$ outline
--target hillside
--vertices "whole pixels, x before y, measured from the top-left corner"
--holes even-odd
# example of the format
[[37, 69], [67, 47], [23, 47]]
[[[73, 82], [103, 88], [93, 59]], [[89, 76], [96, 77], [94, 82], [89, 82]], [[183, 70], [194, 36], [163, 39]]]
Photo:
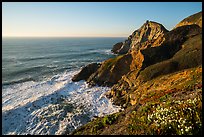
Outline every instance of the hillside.
[[[173, 135], [190, 134], [201, 134], [202, 120], [202, 64], [202, 28], [198, 25], [198, 22], [202, 22], [202, 12], [186, 18], [182, 21], [171, 31], [166, 30], [161, 24], [155, 22], [149, 21], [145, 23], [137, 30], [132, 33], [125, 42], [120, 42], [113, 46], [113, 53], [121, 54], [116, 57], [105, 61], [100, 64], [97, 69], [92, 72], [86, 79], [90, 85], [95, 85], [110, 86], [111, 90], [106, 94], [115, 104], [123, 107], [125, 110], [118, 113], [98, 118], [79, 128], [71, 134], [135, 134], [139, 135], [148, 134], [166, 135], [169, 134]], [[120, 52], [126, 44], [127, 46], [125, 52]], [[83, 75], [76, 75], [75, 78], [83, 78]], [[187, 21], [191, 23], [181, 23]]]
[[72, 133], [76, 135], [79, 134], [83, 135], [92, 134], [96, 135], [101, 134], [112, 134], [123, 135], [134, 134], [138, 135], [153, 134], [159, 135], [164, 134], [178, 135], [185, 134], [201, 134], [202, 122], [202, 67], [200, 66], [198, 67], [189, 69], [166, 75], [157, 78], [141, 84], [139, 88], [135, 89], [130, 95], [132, 105], [126, 108], [124, 111], [104, 117], [98, 118], [79, 128]]
[[188, 17], [184, 19], [175, 26], [175, 28], [186, 25], [190, 25], [195, 24], [201, 27], [202, 29], [202, 12], [203, 11], [199, 12]]

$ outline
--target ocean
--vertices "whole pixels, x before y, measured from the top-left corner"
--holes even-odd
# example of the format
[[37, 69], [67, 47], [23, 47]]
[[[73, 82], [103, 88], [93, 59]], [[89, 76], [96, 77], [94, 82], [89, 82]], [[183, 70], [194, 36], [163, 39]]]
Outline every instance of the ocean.
[[121, 108], [112, 104], [112, 103], [104, 94], [111, 88], [98, 86], [90, 87], [85, 81], [73, 82], [70, 79], [81, 70], [80, 69], [90, 63], [97, 62], [101, 62], [109, 58], [112, 58], [117, 55], [111, 54], [111, 49], [114, 44], [125, 40], [125, 38], [45, 38], [14, 38], [2, 38], [2, 134], [46, 134], [51, 135], [68, 133], [80, 126], [90, 121], [95, 116], [102, 116], [118, 112]]

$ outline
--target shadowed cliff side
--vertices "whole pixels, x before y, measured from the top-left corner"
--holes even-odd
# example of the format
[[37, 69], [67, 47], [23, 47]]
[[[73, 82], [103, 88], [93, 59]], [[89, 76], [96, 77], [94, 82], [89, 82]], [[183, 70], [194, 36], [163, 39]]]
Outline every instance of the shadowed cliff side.
[[97, 63], [94, 63], [90, 64], [86, 65], [88, 66], [83, 67], [81, 71], [72, 78], [72, 81], [74, 81], [87, 80], [91, 74], [92, 74], [97, 71], [97, 70], [100, 66], [102, 64]]
[[194, 67], [198, 66], [202, 64], [202, 34], [197, 35], [190, 38], [180, 46], [183, 47], [171, 58], [167, 60], [159, 62], [155, 64], [149, 66], [142, 70], [141, 69], [139, 75], [137, 70], [130, 72], [121, 79], [118, 83], [113, 86], [108, 96], [112, 98], [115, 103], [114, 104], [127, 106], [131, 102], [131, 98], [129, 94], [140, 86], [141, 83], [145, 82], [160, 76], [163, 75], [171, 73], [185, 69]]

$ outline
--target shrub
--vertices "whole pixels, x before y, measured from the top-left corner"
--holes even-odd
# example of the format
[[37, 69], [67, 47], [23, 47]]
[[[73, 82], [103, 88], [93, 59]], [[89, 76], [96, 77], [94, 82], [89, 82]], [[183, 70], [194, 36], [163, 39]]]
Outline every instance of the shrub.
[[108, 125], [106, 124], [110, 125], [114, 123], [117, 119], [118, 118], [118, 114], [117, 113], [115, 114], [105, 116], [102, 120], [103, 125]]

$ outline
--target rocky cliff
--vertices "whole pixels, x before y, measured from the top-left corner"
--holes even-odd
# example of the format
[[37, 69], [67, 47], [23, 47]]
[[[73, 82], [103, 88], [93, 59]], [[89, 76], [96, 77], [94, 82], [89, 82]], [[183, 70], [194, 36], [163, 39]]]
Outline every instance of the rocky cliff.
[[[142, 25], [142, 27], [134, 32], [125, 42], [116, 44], [113, 48], [117, 53], [122, 54], [114, 58], [102, 62], [98, 69], [87, 78], [87, 82], [92, 85], [97, 85], [112, 86], [111, 90], [106, 95], [117, 105], [122, 106], [125, 110], [115, 114], [99, 118], [89, 123], [74, 131], [72, 134], [160, 134], [201, 134], [201, 127], [202, 97], [202, 28], [196, 23], [202, 21], [198, 16], [200, 13], [191, 16], [183, 20], [191, 20], [190, 24], [179, 23], [173, 30], [168, 31], [159, 23], [148, 21]], [[127, 45], [125, 52], [119, 52], [125, 46], [124, 43]]]
[[[86, 79], [81, 75], [76, 75], [73, 80], [79, 80], [83, 79], [88, 81], [87, 82], [91, 85], [95, 85], [112, 86], [118, 82], [122, 77], [122, 76], [135, 69], [139, 71], [141, 67], [148, 66], [150, 63], [148, 60], [148, 56], [143, 56], [148, 54], [140, 52], [141, 50], [152, 47], [156, 47], [160, 45], [165, 41], [164, 34], [168, 32], [169, 31], [164, 28], [164, 26], [158, 23], [150, 21], [146, 21], [140, 28], [132, 33], [125, 42], [120, 42], [114, 45], [112, 51], [124, 55], [121, 55], [115, 58], [102, 62], [102, 64], [98, 70], [94, 73], [88, 76], [90, 77]], [[146, 57], [146, 64], [142, 63], [144, 59], [144, 57]], [[81, 70], [84, 72], [89, 74], [88, 70], [87, 72], [83, 69]], [[162, 60], [157, 58], [154, 59], [157, 61]], [[154, 51], [152, 55], [158, 51]], [[156, 61], [152, 61], [151, 63], [154, 63]], [[156, 55], [160, 56], [160, 53]], [[146, 51], [142, 51], [142, 52], [147, 52]], [[124, 54], [127, 53], [127, 55]], [[161, 51], [163, 50], [162, 48]], [[165, 54], [167, 53], [162, 53]], [[87, 70], [87, 66], [86, 69]]]
[[83, 67], [81, 71], [72, 78], [72, 81], [74, 81], [87, 80], [90, 76], [91, 74], [95, 73], [100, 66], [102, 64], [96, 63], [92, 63], [90, 64], [86, 65], [88, 66]]
[[158, 37], [163, 37], [164, 34], [169, 31], [163, 26], [163, 25], [156, 22], [150, 21], [146, 21], [142, 26], [131, 34], [128, 38], [128, 39], [123, 42], [118, 43], [113, 46], [112, 52], [118, 54], [124, 54], [131, 50], [132, 49], [137, 49], [135, 50], [143, 49], [149, 46], [158, 46], [156, 45], [162, 42], [163, 41], [158, 42], [154, 44], [153, 44]]
[[[150, 60], [146, 63], [145, 59], [143, 60], [142, 64], [147, 66], [148, 67], [145, 67], [139, 71], [138, 70], [134, 70], [123, 76], [123, 78], [116, 84], [112, 87], [112, 89], [109, 94], [109, 97], [113, 98], [113, 101], [118, 105], [123, 105], [127, 106], [128, 104], [132, 102], [132, 98], [130, 94], [138, 87], [140, 86], [140, 84], [151, 80], [157, 77], [171, 73], [185, 69], [194, 67], [198, 66], [202, 64], [202, 34], [198, 34], [194, 36], [185, 41], [179, 48], [181, 50], [176, 49], [172, 52], [174, 53], [172, 57], [168, 56], [165, 57], [170, 57], [169, 59], [165, 59], [162, 61], [157, 62], [150, 65], [145, 65], [149, 62], [158, 61], [154, 59], [163, 56], [160, 54], [161, 56], [150, 56]], [[159, 51], [154, 53], [156, 53], [160, 52], [165, 54], [170, 49], [162, 48], [155, 48], [154, 50]], [[146, 54], [142, 54], [145, 56], [145, 55], [149, 55], [147, 51]], [[162, 59], [161, 57], [160, 60]]]
[[[182, 26], [175, 29], [171, 31], [167, 32], [162, 36], [163, 42], [160, 43], [160, 45], [154, 46], [145, 47], [146, 43], [141, 43], [141, 48], [137, 49], [133, 49], [126, 54], [104, 61], [102, 64], [95, 72], [88, 75], [86, 74], [89, 74], [88, 68], [82, 69], [83, 73], [87, 75], [85, 81], [86, 79], [89, 84], [94, 85], [112, 86], [115, 84], [125, 75], [129, 73], [134, 71], [134, 75], [137, 76], [141, 70], [151, 65], [173, 57], [174, 54], [182, 48], [182, 44], [188, 39], [202, 32], [200, 27], [196, 25], [185, 25], [187, 26]], [[84, 78], [82, 75], [78, 75], [73, 78], [80, 80]], [[81, 76], [83, 78], [78, 78]], [[159, 39], [162, 37], [158, 37]]]

